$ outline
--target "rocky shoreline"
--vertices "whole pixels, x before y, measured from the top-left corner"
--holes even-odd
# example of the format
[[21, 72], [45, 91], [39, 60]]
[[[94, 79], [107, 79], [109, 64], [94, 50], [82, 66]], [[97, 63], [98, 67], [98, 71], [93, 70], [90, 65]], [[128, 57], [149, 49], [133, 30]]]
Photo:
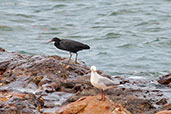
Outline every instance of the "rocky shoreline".
[[[8, 52], [1, 48], [0, 49], [0, 114], [51, 114], [65, 114], [63, 112], [59, 112], [59, 110], [66, 106], [70, 106], [70, 103], [77, 101], [78, 99], [85, 98], [85, 96], [94, 96], [99, 95], [100, 91], [92, 86], [89, 81], [90, 73], [89, 66], [82, 62], [79, 64], [70, 63], [69, 65], [67, 62], [67, 58], [63, 58], [59, 56], [51, 56], [39, 55], [29, 56], [13, 52]], [[171, 96], [169, 91], [171, 82], [171, 75], [163, 76], [158, 80], [132, 79], [117, 76], [113, 77], [106, 75], [101, 71], [97, 71], [102, 75], [110, 78], [119, 82], [125, 86], [121, 88], [115, 88], [107, 90], [106, 93], [108, 98], [112, 104], [121, 106], [125, 110], [129, 113], [134, 114], [153, 114], [159, 111], [166, 110], [171, 110]], [[82, 112], [87, 113], [83, 111], [88, 105], [87, 104], [82, 111]], [[81, 112], [77, 113], [72, 113], [75, 114], [81, 114]], [[70, 111], [66, 114], [72, 114]]]

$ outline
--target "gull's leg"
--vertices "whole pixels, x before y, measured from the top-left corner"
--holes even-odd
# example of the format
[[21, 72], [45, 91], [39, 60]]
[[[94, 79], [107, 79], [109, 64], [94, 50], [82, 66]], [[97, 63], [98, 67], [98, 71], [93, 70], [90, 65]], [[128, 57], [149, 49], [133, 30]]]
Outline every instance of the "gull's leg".
[[77, 61], [78, 53], [76, 53], [75, 61], [75, 65], [76, 64], [80, 63]]
[[103, 100], [103, 96], [104, 92], [105, 91], [101, 90], [101, 98], [97, 100], [103, 101], [101, 100]]
[[103, 89], [103, 101], [105, 101], [105, 93]]
[[104, 91], [102, 89], [102, 98], [101, 98], [103, 102], [104, 96]]
[[70, 54], [70, 56], [68, 62], [69, 63], [71, 59], [72, 55], [71, 51]]

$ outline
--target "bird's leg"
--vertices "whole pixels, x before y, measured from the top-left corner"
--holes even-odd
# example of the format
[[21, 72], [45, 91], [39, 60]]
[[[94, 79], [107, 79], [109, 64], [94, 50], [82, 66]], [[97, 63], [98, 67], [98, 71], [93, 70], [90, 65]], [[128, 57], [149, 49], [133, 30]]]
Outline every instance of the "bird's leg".
[[101, 98], [97, 100], [103, 101], [103, 95], [104, 91], [102, 89], [101, 92]]
[[105, 93], [103, 89], [103, 101], [105, 101]]
[[72, 55], [71, 51], [70, 54], [70, 56], [68, 62], [69, 63], [71, 59]]
[[75, 65], [76, 64], [80, 63], [77, 61], [78, 53], [76, 53], [75, 61]]
[[104, 93], [103, 88], [102, 91], [102, 95], [101, 98], [103, 102]]

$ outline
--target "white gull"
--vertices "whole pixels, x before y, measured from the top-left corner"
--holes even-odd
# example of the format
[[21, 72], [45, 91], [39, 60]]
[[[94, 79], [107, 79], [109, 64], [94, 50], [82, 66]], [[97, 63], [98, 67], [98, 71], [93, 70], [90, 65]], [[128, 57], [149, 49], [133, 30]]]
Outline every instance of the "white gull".
[[101, 99], [99, 99], [104, 101], [105, 99], [105, 95], [104, 90], [117, 87], [119, 84], [117, 84], [113, 81], [109, 79], [98, 74], [95, 66], [91, 66], [90, 71], [91, 69], [91, 74], [90, 81], [93, 86], [97, 88], [102, 90]]

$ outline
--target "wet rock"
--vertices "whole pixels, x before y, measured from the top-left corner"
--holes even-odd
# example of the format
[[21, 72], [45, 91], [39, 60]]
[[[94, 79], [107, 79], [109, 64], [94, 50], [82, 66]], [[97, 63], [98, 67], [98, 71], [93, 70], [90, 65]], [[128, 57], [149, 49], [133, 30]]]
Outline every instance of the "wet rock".
[[163, 105], [162, 109], [160, 110], [171, 110], [171, 103]]
[[[7, 113], [6, 112], [8, 111], [12, 113], [10, 114], [17, 113], [32, 113], [36, 111], [36, 112], [43, 113], [48, 111], [53, 112], [64, 102], [75, 93], [80, 90], [81, 85], [78, 84], [74, 85], [76, 83], [75, 81], [72, 85], [72, 78], [74, 77], [86, 75], [89, 73], [89, 68], [84, 64], [69, 64], [63, 60], [65, 60], [65, 59], [58, 56], [46, 56], [42, 55], [26, 56], [21, 54], [8, 52], [2, 52], [0, 55], [0, 80], [0, 88], [2, 91], [13, 91], [11, 92], [6, 92], [6, 94], [2, 94], [9, 96], [7, 97], [4, 96], [0, 97], [0, 103], [5, 104], [12, 103], [12, 107], [11, 109], [9, 105], [1, 105], [1, 112]], [[23, 96], [29, 96], [26, 94], [31, 94], [35, 96], [34, 100], [31, 102], [34, 103], [30, 106], [31, 103], [28, 100], [32, 98], [25, 99]], [[23, 108], [22, 112], [18, 112], [16, 111], [21, 108]], [[21, 96], [20, 97], [16, 96], [17, 93]], [[24, 107], [25, 107], [27, 108], [25, 110]], [[21, 102], [21, 104], [17, 103]], [[14, 96], [15, 91], [16, 93]]]
[[131, 114], [128, 110], [121, 105], [115, 104], [112, 103], [108, 98], [104, 101], [101, 101], [99, 100], [101, 96], [90, 96], [86, 97], [83, 97], [72, 103], [65, 106], [64, 106], [55, 113], [60, 114], [112, 114], [110, 113], [115, 114]]
[[11, 62], [7, 61], [4, 61], [0, 63], [0, 70], [5, 70], [9, 64]]
[[158, 82], [161, 84], [171, 87], [171, 73], [169, 74], [168, 74], [159, 78]]
[[[67, 63], [67, 59], [57, 56], [52, 56], [38, 55], [28, 56], [17, 53], [12, 52], [2, 51], [0, 54], [0, 114], [3, 113], [10, 112], [10, 114], [23, 113], [30, 114], [34, 113], [39, 114], [39, 113], [44, 114], [55, 114], [55, 111], [64, 105], [66, 105], [76, 101], [81, 98], [87, 96], [96, 96], [102, 92], [98, 89], [93, 87], [90, 82], [90, 71], [88, 66], [82, 62], [79, 64]], [[163, 95], [164, 93], [158, 88], [150, 83], [150, 80], [136, 80], [124, 78], [120, 77], [121, 76], [113, 77], [105, 74], [99, 70], [100, 74], [120, 83], [123, 84], [123, 87], [113, 88], [105, 91], [106, 95], [111, 100], [112, 108], [113, 112], [115, 107], [120, 107], [119, 110], [122, 110], [126, 109], [133, 114], [150, 114], [154, 113], [159, 110], [164, 110], [163, 106], [170, 103], [168, 99]], [[92, 97], [85, 97], [91, 100]], [[86, 103], [88, 100], [82, 100]], [[84, 105], [79, 106], [84, 108]], [[170, 108], [165, 108], [166, 111]], [[109, 109], [103, 109], [107, 111]], [[115, 113], [118, 111], [118, 108], [117, 109]], [[105, 107], [105, 101], [104, 105]]]
[[158, 112], [155, 114], [171, 114], [171, 110], [165, 110], [163, 111]]
[[156, 104], [159, 105], [163, 105], [167, 103], [167, 99], [165, 98], [160, 99]]
[[1, 90], [0, 93], [0, 108], [1, 106], [0, 111], [0, 113], [3, 114], [8, 114], [6, 113], [14, 114], [18, 113], [35, 114], [35, 113], [39, 114], [39, 113], [36, 109], [36, 107], [40, 105], [39, 101], [37, 100], [35, 95], [33, 94], [27, 93], [23, 93], [18, 91], [8, 90]]
[[6, 50], [2, 48], [0, 48], [0, 52], [5, 52]]
[[0, 65], [0, 75], [2, 75], [5, 71], [6, 70], [8, 65], [9, 65], [10, 62], [8, 61], [3, 61], [5, 62], [1, 62]]

